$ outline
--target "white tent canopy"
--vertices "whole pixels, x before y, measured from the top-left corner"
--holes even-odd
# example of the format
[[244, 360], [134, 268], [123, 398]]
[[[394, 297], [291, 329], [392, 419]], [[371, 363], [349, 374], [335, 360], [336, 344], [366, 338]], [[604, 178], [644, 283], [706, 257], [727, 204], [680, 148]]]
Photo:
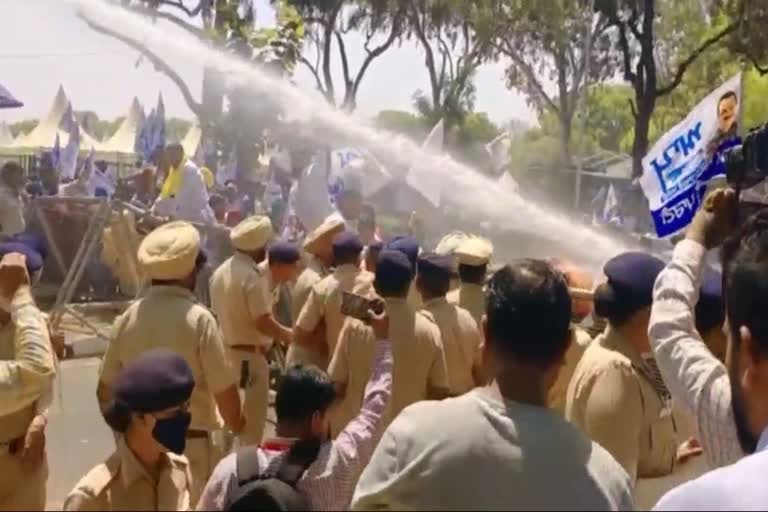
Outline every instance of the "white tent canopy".
[[11, 131], [8, 125], [3, 121], [0, 125], [0, 147], [7, 147], [13, 145], [13, 136]]
[[100, 152], [133, 154], [135, 151], [135, 144], [137, 136], [145, 119], [144, 111], [137, 98], [134, 97], [132, 104], [126, 117], [113, 136], [103, 143], [99, 149]]
[[[27, 149], [35, 150], [43, 148], [48, 149], [54, 147], [57, 135], [59, 136], [60, 147], [65, 147], [69, 139], [69, 133], [61, 129], [62, 119], [67, 111], [70, 103], [62, 86], [60, 85], [50, 111], [29, 133], [19, 135], [13, 143], [13, 149]], [[93, 148], [100, 152], [101, 143], [87, 133], [80, 126], [80, 150], [87, 151]]]

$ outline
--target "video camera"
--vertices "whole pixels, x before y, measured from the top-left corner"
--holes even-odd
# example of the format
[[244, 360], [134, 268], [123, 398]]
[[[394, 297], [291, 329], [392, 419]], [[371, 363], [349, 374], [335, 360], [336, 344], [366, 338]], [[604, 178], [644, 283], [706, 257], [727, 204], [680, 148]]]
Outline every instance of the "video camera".
[[739, 203], [738, 219], [745, 220], [761, 209], [768, 207], [768, 197], [756, 198], [754, 194], [750, 194], [746, 197], [742, 196], [742, 192], [747, 191], [761, 184], [768, 176], [768, 124], [753, 129], [745, 136], [741, 145], [735, 146], [725, 151], [723, 155], [727, 183], [736, 191]]
[[753, 129], [745, 136], [742, 144], [726, 150], [723, 155], [725, 164], [727, 183], [737, 191], [747, 190], [759, 184], [768, 177], [768, 123], [760, 127]]

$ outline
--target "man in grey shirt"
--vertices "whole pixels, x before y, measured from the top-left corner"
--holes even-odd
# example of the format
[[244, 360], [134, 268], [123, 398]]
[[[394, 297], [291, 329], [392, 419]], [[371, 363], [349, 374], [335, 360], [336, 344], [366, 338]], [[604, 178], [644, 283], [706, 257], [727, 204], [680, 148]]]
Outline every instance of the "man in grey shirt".
[[492, 382], [487, 388], [479, 388], [460, 397], [439, 402], [421, 402], [406, 408], [386, 431], [356, 489], [351, 507], [357, 510], [632, 510], [632, 483], [626, 473], [607, 451], [591, 441], [547, 406], [548, 390], [555, 381], [570, 340], [571, 301], [565, 279], [546, 262], [525, 260], [499, 270], [487, 285], [487, 315], [482, 322], [486, 342], [482, 359], [492, 373]]

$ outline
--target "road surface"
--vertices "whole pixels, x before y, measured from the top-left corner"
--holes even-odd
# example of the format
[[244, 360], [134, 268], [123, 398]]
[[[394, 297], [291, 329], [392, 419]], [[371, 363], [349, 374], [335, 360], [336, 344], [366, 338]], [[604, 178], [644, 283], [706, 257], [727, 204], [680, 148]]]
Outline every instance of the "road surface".
[[60, 369], [61, 400], [57, 393], [51, 412], [47, 432], [47, 440], [49, 467], [48, 492], [48, 510], [61, 510], [66, 496], [80, 479], [93, 467], [107, 458], [114, 449], [113, 437], [100, 415], [96, 398], [96, 390], [99, 360], [95, 358], [62, 361]]

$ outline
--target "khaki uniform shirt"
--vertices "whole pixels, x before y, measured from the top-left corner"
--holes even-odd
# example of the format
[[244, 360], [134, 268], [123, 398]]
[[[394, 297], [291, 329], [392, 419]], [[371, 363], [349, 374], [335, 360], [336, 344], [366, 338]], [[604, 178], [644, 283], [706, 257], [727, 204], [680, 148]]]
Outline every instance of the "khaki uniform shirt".
[[110, 386], [122, 368], [145, 352], [157, 348], [165, 348], [180, 354], [191, 367], [195, 381], [195, 388], [192, 393], [190, 407], [192, 418], [191, 429], [209, 431], [219, 429], [221, 425], [213, 396], [236, 384], [225, 351], [214, 317], [207, 309], [197, 303], [193, 294], [185, 289], [173, 286], [152, 286], [144, 298], [134, 302], [115, 322], [111, 338], [102, 363], [100, 380]]
[[25, 224], [23, 204], [20, 196], [4, 184], [0, 184], [0, 235], [10, 236], [25, 231]]
[[[429, 313], [416, 312], [404, 299], [386, 299], [394, 361], [392, 393], [384, 421], [385, 426], [406, 407], [416, 402], [427, 399], [428, 388], [448, 390], [449, 386], [445, 358], [438, 328]], [[337, 349], [329, 367], [329, 374], [334, 382], [346, 384], [346, 396], [342, 406], [346, 411], [345, 419], [351, 419], [360, 408], [365, 388], [370, 376], [375, 344], [373, 330], [359, 321], [350, 318], [344, 326]]]
[[272, 341], [258, 329], [257, 322], [259, 318], [272, 312], [273, 300], [267, 274], [268, 268], [257, 264], [248, 255], [238, 252], [222, 264], [214, 273], [210, 281], [211, 308], [216, 315], [222, 331], [224, 342], [227, 346], [242, 345], [257, 345], [267, 348]]
[[467, 310], [451, 304], [444, 297], [426, 302], [424, 308], [433, 318], [439, 330], [445, 355], [450, 394], [454, 396], [462, 395], [475, 387], [475, 373], [481, 369], [481, 336], [477, 324]]
[[191, 510], [190, 495], [190, 485], [191, 479], [186, 458], [168, 453], [163, 455], [158, 476], [151, 475], [123, 442], [119, 440], [116, 452], [104, 463], [95, 467], [77, 484], [65, 501], [64, 511], [150, 511], [155, 510], [182, 511]]
[[591, 336], [583, 328], [573, 325], [573, 336], [571, 344], [565, 355], [565, 360], [559, 372], [556, 382], [550, 389], [548, 396], [548, 401], [549, 407], [563, 415], [565, 414], [568, 386], [583, 355], [592, 340]]
[[328, 269], [323, 266], [318, 259], [311, 257], [306, 267], [302, 272], [297, 280], [292, 292], [291, 303], [293, 321], [296, 322], [304, 305], [308, 299], [313, 287], [328, 275]]
[[5, 442], [16, 438], [24, 434], [35, 412], [34, 406], [42, 396], [50, 391], [55, 373], [55, 359], [45, 318], [36, 306], [29, 290], [24, 290], [17, 293], [11, 304], [11, 322], [0, 328], [0, 442]]
[[342, 297], [343, 292], [349, 292], [364, 296], [371, 296], [373, 292], [373, 283], [374, 275], [366, 271], [361, 271], [356, 265], [346, 264], [336, 268], [332, 274], [323, 279], [313, 287], [296, 323], [296, 327], [307, 332], [314, 332], [321, 320], [325, 319], [326, 335], [329, 358], [333, 355], [345, 318], [341, 313]]
[[665, 476], [673, 472], [678, 447], [682, 441], [678, 435], [670, 400], [664, 400], [641, 370], [644, 363], [628, 342], [609, 326], [605, 333], [596, 338], [585, 352], [573, 376], [568, 391], [566, 411], [567, 419], [577, 425], [592, 439], [607, 449], [624, 468], [633, 480]]
[[453, 291], [448, 294], [448, 302], [452, 304], [457, 305], [469, 312], [475, 320], [479, 326], [486, 309], [485, 298], [485, 290], [483, 286], [474, 284], [462, 283], [459, 289]]

